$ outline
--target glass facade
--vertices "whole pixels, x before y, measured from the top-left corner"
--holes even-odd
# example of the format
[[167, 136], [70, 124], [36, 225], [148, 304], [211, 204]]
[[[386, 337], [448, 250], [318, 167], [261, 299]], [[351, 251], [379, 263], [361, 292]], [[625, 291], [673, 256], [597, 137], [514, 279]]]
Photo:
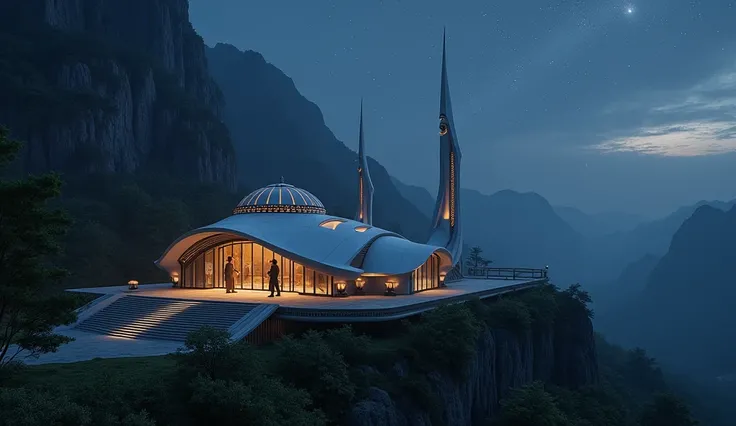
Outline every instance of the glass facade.
[[267, 273], [272, 259], [277, 260], [280, 271], [279, 280], [281, 291], [321, 295], [329, 296], [334, 295], [334, 277], [311, 269], [278, 254], [256, 243], [245, 241], [234, 241], [208, 248], [190, 260], [182, 266], [182, 274], [181, 285], [185, 288], [225, 288], [224, 271], [228, 256], [232, 256], [235, 270], [239, 271], [234, 278], [235, 289], [252, 290], [269, 290], [269, 281]]
[[413, 292], [417, 292], [435, 288], [438, 288], [440, 283], [439, 278], [440, 259], [435, 253], [423, 264], [412, 272], [412, 286]]

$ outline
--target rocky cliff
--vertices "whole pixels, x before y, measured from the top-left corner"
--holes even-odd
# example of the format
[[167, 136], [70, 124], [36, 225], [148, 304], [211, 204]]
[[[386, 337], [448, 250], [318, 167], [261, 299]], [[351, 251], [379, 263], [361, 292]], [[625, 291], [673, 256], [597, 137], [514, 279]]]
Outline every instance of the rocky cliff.
[[[427, 378], [431, 387], [429, 391], [437, 397], [434, 416], [426, 407], [420, 408], [418, 404], [397, 399], [385, 390], [378, 387], [371, 387], [366, 398], [355, 404], [350, 412], [347, 424], [354, 426], [425, 426], [440, 424], [450, 426], [481, 424], [497, 415], [500, 409], [499, 401], [508, 395], [511, 390], [538, 380], [573, 389], [598, 383], [598, 368], [592, 324], [588, 316], [581, 312], [573, 315], [560, 316], [553, 322], [536, 326], [529, 330], [516, 332], [500, 329], [483, 329], [478, 337], [474, 357], [458, 378], [438, 371], [428, 373]], [[408, 376], [406, 364], [399, 363], [394, 366], [392, 373], [400, 378]]]
[[28, 171], [55, 170], [80, 171], [135, 172], [148, 169], [172, 173], [176, 176], [223, 184], [231, 188], [235, 186], [235, 161], [228, 131], [220, 119], [223, 102], [221, 93], [209, 76], [203, 42], [188, 21], [188, 0], [0, 0], [0, 88], [4, 95], [0, 99], [0, 123], [10, 127], [14, 136], [27, 142], [23, 168]]

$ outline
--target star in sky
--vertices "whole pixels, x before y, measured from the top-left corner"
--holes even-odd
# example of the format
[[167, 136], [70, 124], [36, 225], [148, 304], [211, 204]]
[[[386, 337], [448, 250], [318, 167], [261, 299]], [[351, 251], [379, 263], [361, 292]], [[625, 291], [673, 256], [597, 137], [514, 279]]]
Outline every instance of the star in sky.
[[625, 12], [627, 15], [631, 15], [633, 14], [635, 10], [633, 5], [629, 5], [625, 7]]

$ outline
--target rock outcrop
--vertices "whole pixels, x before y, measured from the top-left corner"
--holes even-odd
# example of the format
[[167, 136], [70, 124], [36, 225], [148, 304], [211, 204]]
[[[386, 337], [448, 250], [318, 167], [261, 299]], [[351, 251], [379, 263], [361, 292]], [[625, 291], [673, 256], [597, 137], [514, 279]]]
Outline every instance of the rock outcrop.
[[0, 36], [5, 47], [0, 50], [0, 85], [7, 96], [0, 97], [0, 123], [9, 127], [14, 137], [27, 142], [23, 169], [32, 172], [47, 170], [79, 171], [136, 172], [147, 169], [172, 173], [176, 176], [226, 185], [232, 189], [235, 185], [235, 160], [228, 130], [219, 118], [223, 107], [222, 94], [209, 76], [203, 42], [188, 21], [188, 0], [0, 0]]
[[[572, 318], [566, 318], [551, 325], [517, 333], [505, 330], [484, 330], [479, 334], [474, 359], [467, 365], [461, 380], [440, 372], [432, 372], [427, 376], [433, 394], [437, 396], [439, 404], [438, 413], [441, 417], [434, 422], [431, 414], [412, 404], [396, 400], [385, 390], [375, 387], [370, 389], [366, 398], [356, 403], [349, 414], [347, 424], [354, 426], [428, 426], [438, 423], [449, 426], [464, 426], [483, 423], [499, 413], [499, 400], [507, 396], [512, 389], [539, 380], [574, 389], [582, 386], [596, 384], [599, 379], [592, 324], [586, 315]], [[394, 368], [394, 374], [401, 374], [404, 368]]]

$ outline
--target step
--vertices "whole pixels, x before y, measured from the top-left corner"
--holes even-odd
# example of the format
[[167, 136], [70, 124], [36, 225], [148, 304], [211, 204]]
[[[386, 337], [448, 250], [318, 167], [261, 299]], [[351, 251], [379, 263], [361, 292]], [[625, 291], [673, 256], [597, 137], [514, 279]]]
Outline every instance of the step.
[[203, 326], [210, 326], [217, 329], [233, 331], [241, 338], [271, 315], [278, 305], [268, 305], [210, 301], [196, 301], [159, 298], [131, 295], [126, 295], [116, 300], [78, 323], [75, 328], [85, 331], [112, 336], [139, 339], [153, 339], [179, 341], [184, 341], [190, 332], [197, 330]]

